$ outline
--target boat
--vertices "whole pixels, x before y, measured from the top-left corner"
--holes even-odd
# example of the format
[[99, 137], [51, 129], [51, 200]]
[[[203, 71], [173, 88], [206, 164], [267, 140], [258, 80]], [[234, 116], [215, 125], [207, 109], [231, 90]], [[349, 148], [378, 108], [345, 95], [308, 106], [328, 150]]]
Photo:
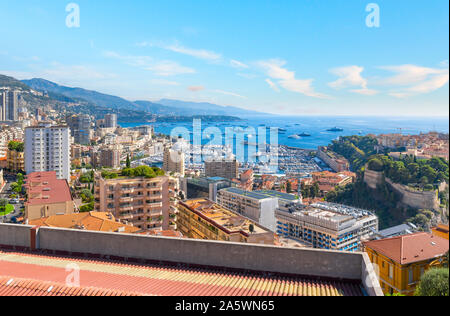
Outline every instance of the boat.
[[303, 132], [304, 133], [299, 134], [299, 136], [304, 137], [310, 137], [311, 135], [311, 134]]
[[333, 132], [343, 132], [344, 130], [344, 129], [336, 127], [329, 129], [326, 131]]
[[293, 135], [291, 135], [287, 138], [294, 139], [300, 139], [301, 137], [299, 135], [295, 134]]

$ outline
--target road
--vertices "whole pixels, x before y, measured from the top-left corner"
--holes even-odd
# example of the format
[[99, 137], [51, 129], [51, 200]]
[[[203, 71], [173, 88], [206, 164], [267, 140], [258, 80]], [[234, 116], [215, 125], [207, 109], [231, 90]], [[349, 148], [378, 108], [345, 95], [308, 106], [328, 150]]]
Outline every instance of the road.
[[[6, 180], [6, 185], [0, 193], [0, 198], [3, 198], [8, 200], [9, 202], [9, 196], [13, 193], [11, 190], [11, 183], [15, 182], [17, 178], [13, 175], [5, 174], [4, 177], [5, 182]], [[0, 216], [0, 223], [10, 223], [12, 217], [19, 217], [21, 214], [21, 210], [24, 206], [22, 201], [20, 204], [13, 204], [14, 208], [13, 212], [5, 216]]]

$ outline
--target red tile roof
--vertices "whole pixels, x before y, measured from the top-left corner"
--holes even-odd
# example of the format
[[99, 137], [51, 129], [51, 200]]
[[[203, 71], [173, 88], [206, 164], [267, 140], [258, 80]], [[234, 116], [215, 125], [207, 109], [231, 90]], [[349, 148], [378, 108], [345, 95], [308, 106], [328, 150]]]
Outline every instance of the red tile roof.
[[48, 282], [26, 279], [21, 279], [5, 277], [0, 277], [0, 296], [114, 296], [139, 296], [139, 294], [102, 289], [91, 287], [72, 287], [52, 282]]
[[408, 264], [437, 258], [445, 254], [449, 249], [449, 241], [445, 239], [435, 236], [429, 233], [418, 233], [385, 239], [371, 241], [364, 243], [365, 247], [370, 248], [382, 254], [400, 264]]
[[55, 170], [50, 172], [40, 172], [30, 173], [27, 177], [25, 186], [27, 189], [28, 200], [26, 204], [31, 205], [50, 204], [66, 202], [72, 200], [71, 192], [70, 191], [69, 186], [66, 180], [57, 179]]
[[[360, 283], [337, 280], [326, 280], [296, 276], [267, 275], [262, 273], [252, 272], [232, 272], [221, 269], [182, 267], [170, 265], [133, 264], [96, 259], [90, 260], [72, 257], [0, 251], [0, 295], [39, 295], [43, 294], [54, 295], [143, 295], [170, 296], [321, 296], [360, 296], [364, 294]], [[69, 264], [78, 266], [80, 270], [80, 288], [71, 288], [65, 285], [66, 279], [69, 274], [65, 269]], [[7, 284], [12, 278], [14, 283]]]

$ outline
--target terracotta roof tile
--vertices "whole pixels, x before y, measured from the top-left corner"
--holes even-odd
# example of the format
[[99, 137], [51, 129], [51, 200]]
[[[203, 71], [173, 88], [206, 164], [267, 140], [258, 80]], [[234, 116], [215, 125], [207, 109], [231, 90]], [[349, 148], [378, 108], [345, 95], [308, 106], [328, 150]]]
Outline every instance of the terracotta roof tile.
[[[66, 295], [70, 296], [91, 295], [97, 296], [110, 295], [114, 296], [131, 295], [184, 296], [225, 296], [238, 295], [242, 296], [289, 295], [363, 295], [360, 283], [355, 284], [342, 281], [332, 281], [308, 279], [298, 276], [283, 277], [253, 272], [228, 272], [222, 269], [194, 268], [154, 265], [127, 264], [102, 260], [89, 260], [71, 257], [0, 251], [0, 295]], [[67, 274], [65, 266], [76, 263], [80, 269], [80, 288], [70, 288], [65, 285]], [[7, 284], [12, 279], [14, 283]]]
[[439, 257], [446, 253], [449, 249], [449, 244], [448, 240], [438, 237], [428, 233], [418, 233], [385, 239], [371, 241], [364, 243], [365, 247], [370, 248], [384, 255], [398, 263], [405, 264], [427, 260]]

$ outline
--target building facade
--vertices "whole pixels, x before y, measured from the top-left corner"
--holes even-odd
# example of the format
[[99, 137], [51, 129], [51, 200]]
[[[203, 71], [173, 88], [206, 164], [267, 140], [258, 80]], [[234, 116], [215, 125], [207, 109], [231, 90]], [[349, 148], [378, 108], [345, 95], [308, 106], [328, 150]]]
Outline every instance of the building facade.
[[350, 171], [350, 164], [347, 159], [340, 155], [330, 150], [326, 147], [319, 147], [318, 153], [318, 157], [329, 166], [336, 172]]
[[6, 168], [12, 171], [16, 172], [25, 170], [24, 153], [23, 151], [12, 150], [8, 148], [7, 151], [7, 155], [6, 160], [7, 164]]
[[29, 127], [25, 129], [25, 170], [27, 174], [34, 172], [55, 171], [59, 179], [69, 179], [70, 175], [71, 161], [71, 153], [70, 132], [68, 126], [53, 126], [47, 123], [43, 123], [38, 126]]
[[368, 254], [371, 261], [378, 271], [378, 275], [381, 287], [385, 294], [393, 294], [397, 293], [408, 296], [414, 295], [417, 286], [420, 281], [422, 275], [431, 267], [439, 267], [443, 261], [445, 254], [449, 249], [449, 243], [447, 239], [441, 238], [428, 233], [416, 233], [392, 238], [370, 241], [364, 243], [364, 251]]
[[276, 211], [277, 229], [277, 234], [286, 238], [297, 240], [313, 248], [352, 252], [360, 250], [362, 241], [367, 240], [378, 231], [378, 218], [368, 211], [342, 205], [327, 203], [319, 203], [308, 206], [296, 203], [280, 208]]
[[205, 199], [196, 199], [178, 203], [177, 227], [185, 237], [199, 239], [237, 242], [274, 245], [275, 239], [274, 233], [256, 223], [213, 202]]
[[236, 159], [232, 160], [221, 160], [205, 161], [205, 177], [220, 177], [228, 179], [239, 179], [239, 174], [238, 170], [239, 164]]
[[102, 177], [101, 172], [95, 172], [95, 210], [101, 212], [110, 212], [120, 221], [125, 221], [143, 230], [153, 230], [160, 229], [167, 230], [169, 227], [170, 219], [176, 211], [174, 197], [175, 199], [177, 188], [177, 180], [167, 176], [162, 176], [150, 179], [141, 177], [133, 178], [126, 178], [106, 179]]
[[217, 194], [221, 189], [228, 188], [232, 186], [232, 182], [227, 179], [218, 177], [210, 178], [200, 177], [198, 178], [183, 178], [181, 182], [181, 188], [185, 194], [187, 199], [194, 199], [203, 198], [208, 199], [212, 201], [217, 202]]
[[176, 173], [182, 176], [186, 175], [185, 174], [185, 156], [183, 152], [170, 149], [166, 147], [164, 150], [163, 161], [163, 170], [169, 173]]
[[106, 114], [105, 117], [104, 122], [105, 120], [105, 128], [116, 128], [117, 126], [117, 114]]
[[68, 118], [67, 122], [70, 128], [72, 136], [74, 139], [74, 143], [85, 145], [90, 145], [91, 131], [91, 119], [89, 115], [79, 114], [81, 115], [74, 115]]
[[58, 179], [56, 172], [34, 172], [27, 175], [25, 187], [27, 194], [27, 201], [25, 204], [25, 219], [31, 221], [46, 217], [57, 215], [73, 214], [75, 210], [74, 202], [66, 179]]
[[276, 231], [275, 211], [279, 206], [280, 199], [282, 204], [287, 202], [292, 203], [295, 201], [295, 196], [272, 191], [257, 191], [255, 192], [245, 191], [238, 188], [227, 188], [219, 191], [217, 197], [217, 203], [224, 207], [251, 219], [257, 222], [261, 225], [274, 232]]
[[19, 106], [18, 103], [19, 93], [16, 91], [4, 90], [6, 91], [0, 92], [0, 121], [17, 121], [18, 119], [18, 110]]

